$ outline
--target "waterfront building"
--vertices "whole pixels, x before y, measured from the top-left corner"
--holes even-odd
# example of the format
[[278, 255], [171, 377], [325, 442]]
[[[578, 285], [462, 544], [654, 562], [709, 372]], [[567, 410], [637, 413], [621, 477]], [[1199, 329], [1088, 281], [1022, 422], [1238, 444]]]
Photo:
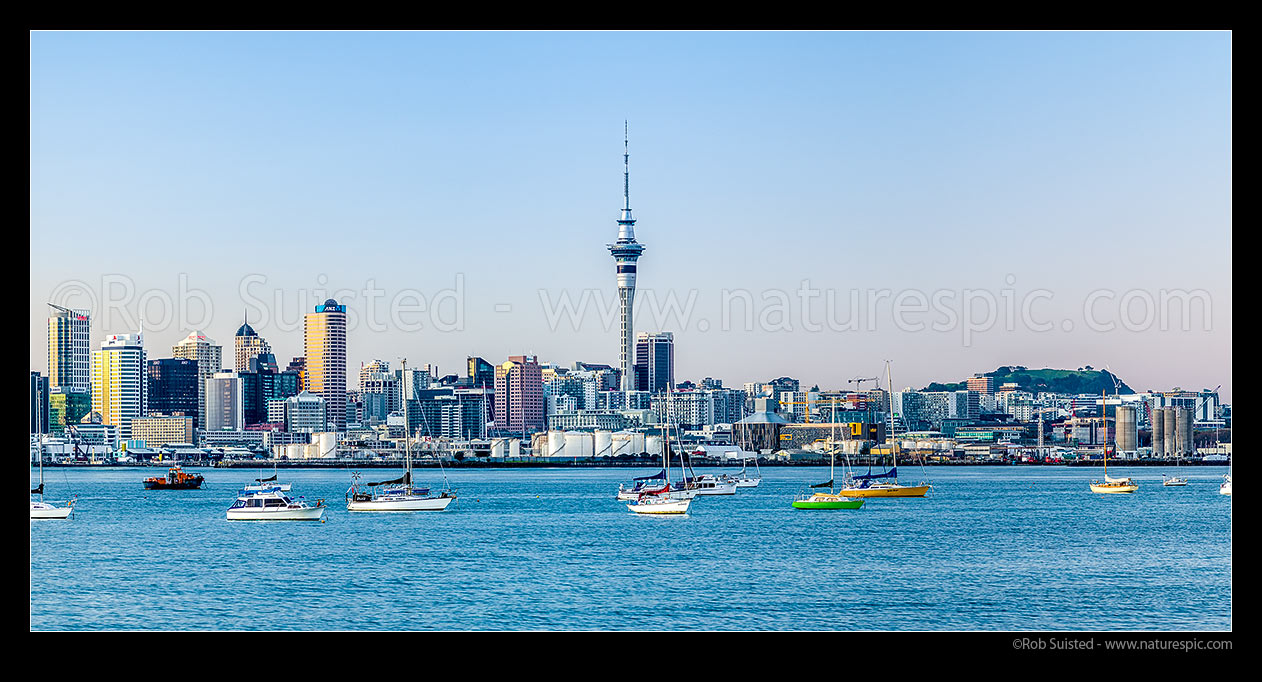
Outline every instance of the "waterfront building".
[[541, 369], [536, 356], [509, 356], [509, 360], [496, 367], [495, 378], [495, 422], [498, 430], [516, 433], [528, 433], [545, 429], [545, 418]]
[[621, 431], [632, 425], [626, 414], [614, 410], [595, 409], [591, 410], [579, 410], [568, 413], [560, 413], [549, 416], [548, 424], [550, 429], [567, 431], [576, 430], [594, 430]]
[[328, 421], [327, 402], [322, 396], [305, 391], [286, 399], [284, 421], [286, 431], [297, 433], [318, 433], [327, 431]]
[[195, 433], [196, 421], [192, 416], [176, 415], [152, 415], [132, 420], [131, 439], [144, 441], [147, 447], [154, 447], [169, 444], [191, 444], [195, 442]]
[[635, 366], [635, 390], [646, 391], [653, 394], [662, 393], [674, 385], [673, 343], [673, 332], [653, 333], [641, 332], [637, 336]]
[[64, 393], [76, 393], [89, 394], [91, 387], [90, 316], [88, 310], [77, 310], [49, 304], [53, 311], [48, 320], [48, 371], [47, 378], [50, 392], [58, 390]]
[[250, 360], [261, 354], [271, 354], [270, 345], [249, 325], [247, 319], [239, 328], [234, 336], [235, 354], [235, 370], [239, 372], [250, 370]]
[[329, 430], [341, 432], [346, 430], [347, 321], [346, 308], [331, 298], [316, 307], [314, 312], [306, 314], [304, 328], [305, 390], [325, 398]]
[[90, 392], [63, 392], [59, 390], [52, 390], [48, 397], [49, 434], [63, 435], [67, 428], [78, 424], [92, 411], [92, 398]]
[[240, 431], [244, 429], [244, 411], [242, 381], [239, 375], [233, 371], [221, 371], [205, 381], [206, 408], [205, 431]]
[[146, 354], [143, 345], [143, 335], [138, 332], [134, 334], [114, 334], [106, 338], [100, 349], [92, 353], [91, 390], [93, 411], [99, 413], [102, 424], [117, 426], [123, 439], [130, 438], [130, 423], [132, 419], [143, 416], [147, 411], [147, 381], [145, 375]]
[[199, 428], [206, 428], [205, 419], [205, 391], [206, 381], [222, 370], [222, 347], [199, 331], [194, 330], [184, 339], [173, 346], [172, 353], [173, 358], [193, 360], [197, 362], [199, 375], [198, 388], [198, 408], [197, 415]]
[[[148, 414], [181, 415], [192, 417], [195, 427], [199, 422], [200, 400], [202, 393], [199, 363], [195, 360], [179, 358], [160, 358], [147, 361]], [[170, 441], [172, 442], [192, 442], [188, 441]]]

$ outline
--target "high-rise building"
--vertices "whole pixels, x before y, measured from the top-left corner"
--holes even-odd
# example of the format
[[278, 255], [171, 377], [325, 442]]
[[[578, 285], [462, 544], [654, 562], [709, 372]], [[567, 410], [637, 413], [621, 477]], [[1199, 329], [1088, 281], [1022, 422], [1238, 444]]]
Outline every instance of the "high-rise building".
[[968, 379], [966, 383], [966, 389], [970, 391], [975, 391], [982, 395], [992, 395], [995, 391], [995, 385], [993, 377], [982, 375], [977, 375]]
[[101, 349], [93, 352], [91, 378], [92, 410], [100, 414], [102, 424], [117, 426], [123, 439], [130, 438], [130, 423], [132, 419], [146, 415], [147, 409], [146, 355], [143, 345], [143, 335], [138, 332], [134, 334], [111, 334], [102, 344]]
[[49, 433], [60, 435], [65, 433], [67, 427], [77, 425], [92, 411], [92, 400], [90, 392], [59, 392], [53, 391], [48, 395], [49, 411]]
[[87, 394], [91, 389], [90, 367], [91, 363], [90, 340], [90, 316], [87, 310], [74, 310], [50, 304], [54, 311], [48, 319], [48, 382], [50, 391], [70, 392]]
[[49, 379], [38, 372], [31, 371], [30, 375], [31, 381], [31, 398], [30, 402], [31, 412], [31, 433], [50, 433], [50, 410]]
[[616, 263], [616, 268], [620, 313], [620, 346], [619, 353], [621, 373], [621, 390], [625, 391], [634, 389], [632, 370], [634, 333], [632, 316], [636, 279], [637, 262], [645, 247], [636, 241], [634, 230], [635, 221], [629, 203], [629, 136], [624, 129], [624, 206], [617, 221], [619, 228], [617, 242], [606, 245]]
[[148, 414], [153, 415], [159, 414], [168, 416], [181, 415], [189, 417], [197, 424], [200, 407], [199, 400], [202, 390], [199, 364], [196, 360], [176, 358], [149, 359], [147, 366]]
[[305, 390], [325, 398], [328, 425], [331, 430], [342, 432], [346, 430], [347, 358], [347, 318], [345, 305], [339, 305], [334, 299], [329, 299], [316, 307], [314, 312], [306, 314], [304, 330]]
[[635, 390], [646, 391], [652, 394], [664, 392], [674, 383], [673, 350], [673, 336], [672, 332], [652, 333], [641, 332], [637, 335], [635, 369]]
[[544, 406], [541, 369], [536, 356], [510, 356], [507, 362], [497, 366], [495, 372], [495, 421], [497, 430], [515, 433], [527, 433], [545, 429]]
[[234, 336], [235, 354], [235, 371], [250, 371], [250, 360], [262, 354], [271, 354], [270, 345], [244, 320]]
[[480, 388], [485, 389], [494, 388], [495, 366], [480, 357], [467, 357], [467, 370], [468, 384], [470, 388]]
[[206, 381], [222, 370], [222, 346], [216, 344], [200, 331], [194, 330], [184, 339], [173, 346], [172, 351], [173, 358], [195, 360], [198, 364], [198, 428], [206, 428], [205, 412], [205, 391]]
[[320, 433], [328, 430], [327, 409], [327, 402], [320, 396], [304, 391], [285, 400], [285, 429], [290, 432], [297, 433]]
[[306, 391], [306, 361], [305, 357], [296, 357], [291, 360], [285, 371], [295, 373], [298, 377], [298, 392]]
[[241, 378], [233, 371], [221, 371], [205, 381], [206, 409], [206, 431], [241, 431], [244, 427], [244, 410], [242, 384]]

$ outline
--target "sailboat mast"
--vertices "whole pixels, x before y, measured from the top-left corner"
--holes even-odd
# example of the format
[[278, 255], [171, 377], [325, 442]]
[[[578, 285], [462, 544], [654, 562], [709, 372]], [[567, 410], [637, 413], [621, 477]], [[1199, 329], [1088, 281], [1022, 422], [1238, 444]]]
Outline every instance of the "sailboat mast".
[[895, 442], [895, 434], [893, 433], [895, 426], [893, 408], [892, 371], [890, 360], [886, 360], [887, 370], [887, 378], [889, 390], [890, 409], [891, 413], [890, 426], [890, 432], [887, 436], [891, 451], [893, 467], [895, 471], [897, 466], [896, 455], [897, 448]]
[[[405, 461], [406, 485], [411, 485], [411, 477], [412, 467], [410, 455], [410, 423], [408, 411], [408, 407], [409, 399], [408, 395], [409, 391], [403, 389], [404, 414], [405, 422], [404, 426], [405, 434]], [[409, 383], [407, 379], [406, 357], [401, 360], [402, 373], [401, 377], [405, 388]]]
[[1104, 474], [1107, 482], [1107, 459], [1108, 449], [1107, 426], [1107, 408], [1106, 391], [1102, 389], [1102, 409], [1101, 413], [1102, 429], [1102, 440], [1104, 448]]

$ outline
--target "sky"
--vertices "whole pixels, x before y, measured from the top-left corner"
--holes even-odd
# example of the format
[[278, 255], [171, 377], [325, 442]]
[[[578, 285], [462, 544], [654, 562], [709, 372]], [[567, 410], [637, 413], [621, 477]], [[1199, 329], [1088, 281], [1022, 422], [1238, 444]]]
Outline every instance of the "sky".
[[92, 343], [143, 326], [149, 357], [170, 357], [170, 346], [196, 328], [228, 348], [245, 315], [284, 365], [302, 352], [302, 315], [330, 295], [350, 308], [349, 374], [374, 357], [463, 375], [465, 358], [536, 354], [544, 363], [619, 362], [614, 265], [605, 245], [615, 239], [623, 189], [624, 121], [630, 130], [630, 199], [641, 244], [635, 330], [675, 333], [676, 381], [715, 377], [732, 386], [788, 375], [829, 390], [880, 374], [889, 359], [895, 388], [958, 380], [1003, 365], [1109, 368], [1137, 390], [1214, 388], [1231, 396], [1231, 34], [1223, 32], [35, 32], [30, 35], [30, 369], [45, 372], [47, 302], [93, 309]]

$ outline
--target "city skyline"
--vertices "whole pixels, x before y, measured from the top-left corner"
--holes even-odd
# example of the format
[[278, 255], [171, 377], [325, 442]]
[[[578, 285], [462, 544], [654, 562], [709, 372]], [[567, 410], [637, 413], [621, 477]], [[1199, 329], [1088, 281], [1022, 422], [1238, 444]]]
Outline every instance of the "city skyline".
[[[363, 301], [336, 294], [376, 286], [388, 298], [413, 288], [435, 301], [445, 289], [463, 294], [461, 328], [438, 332], [432, 312], [419, 333], [348, 324], [347, 365], [407, 356], [459, 375], [469, 355], [497, 361], [522, 353], [565, 366], [577, 360], [618, 365], [616, 330], [589, 313], [577, 328], [549, 322], [547, 299], [584, 293], [615, 301], [605, 246], [618, 218], [618, 126], [629, 118], [636, 129], [638, 235], [653, 246], [641, 267], [636, 299], [696, 296], [695, 313], [675, 321], [637, 311], [635, 331], [674, 333], [679, 379], [721, 378], [727, 386], [791, 375], [830, 389], [893, 360], [896, 387], [957, 380], [1003, 365], [1110, 368], [1136, 390], [1222, 386], [1224, 401], [1231, 398], [1230, 36], [1226, 34], [955, 34], [920, 36], [914, 50], [905, 34], [758, 34], [751, 36], [635, 34], [662, 53], [614, 62], [595, 49], [595, 35], [505, 35], [496, 54], [526, 45], [535, 50], [525, 64], [500, 63], [477, 52], [483, 35], [385, 34], [364, 35], [78, 34], [32, 34], [31, 370], [47, 372], [47, 305], [86, 306], [67, 283], [81, 283], [102, 299], [110, 281], [131, 282], [130, 316], [93, 308], [90, 348], [139, 321], [137, 298], [155, 290], [176, 298], [182, 285], [213, 303], [213, 317], [196, 327], [150, 320], [165, 304], [151, 298], [143, 329], [150, 358], [197, 330], [223, 342], [240, 323], [243, 306], [282, 363], [302, 353], [301, 315], [329, 296], [361, 315]], [[808, 331], [796, 298], [821, 308], [830, 291], [840, 300], [884, 290], [923, 292], [980, 290], [999, 303], [1046, 289], [1054, 298], [1032, 300], [1049, 332], [998, 325], [972, 333], [900, 330], [890, 322], [857, 329]], [[1101, 313], [1136, 290], [1156, 296], [1161, 290], [1204, 291], [1213, 311], [1189, 330], [1062, 330], [1096, 291]], [[790, 330], [771, 315], [750, 329], [721, 323], [721, 292], [739, 290], [764, 307], [786, 299]], [[396, 86], [407, 79], [435, 87], [455, 111]], [[618, 88], [602, 88], [601, 66], [616, 66]], [[705, 98], [689, 98], [690, 75], [702, 82]], [[833, 95], [824, 85], [847, 86], [860, 97]], [[250, 307], [279, 293], [285, 305]], [[474, 86], [499, 85], [496, 98]], [[497, 98], [521, 106], [498, 110]]]

